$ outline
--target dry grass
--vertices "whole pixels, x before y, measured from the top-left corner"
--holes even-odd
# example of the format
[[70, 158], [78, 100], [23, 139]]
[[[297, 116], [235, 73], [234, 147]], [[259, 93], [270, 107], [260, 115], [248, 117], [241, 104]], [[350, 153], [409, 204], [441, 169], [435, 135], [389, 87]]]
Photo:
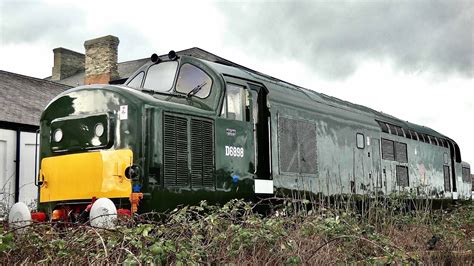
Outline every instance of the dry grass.
[[209, 206], [204, 202], [199, 206], [181, 208], [165, 215], [166, 219], [153, 219], [154, 214], [143, 215], [131, 220], [121, 221], [115, 229], [101, 230], [88, 225], [32, 224], [20, 232], [3, 229], [0, 235], [0, 263], [74, 263], [83, 264], [100, 263], [115, 264], [121, 263], [144, 264], [208, 263], [262, 264], [330, 264], [364, 262], [400, 263], [417, 262], [424, 263], [447, 262], [458, 264], [472, 263], [474, 259], [472, 252], [459, 255], [452, 252], [473, 250], [474, 240], [474, 205], [460, 206], [448, 212], [444, 210], [417, 211], [407, 211], [402, 208], [385, 209], [379, 204], [368, 204], [365, 213], [359, 208], [335, 207], [328, 204], [315, 203], [309, 212], [307, 202], [287, 201], [277, 208], [278, 212], [264, 216], [254, 212], [252, 204], [236, 200], [221, 207]]

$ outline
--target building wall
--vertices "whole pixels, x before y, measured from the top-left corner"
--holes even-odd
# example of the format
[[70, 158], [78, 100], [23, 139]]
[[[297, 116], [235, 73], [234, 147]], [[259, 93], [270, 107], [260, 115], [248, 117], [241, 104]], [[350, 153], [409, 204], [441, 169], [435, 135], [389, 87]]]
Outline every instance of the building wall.
[[[17, 153], [17, 132], [14, 130], [0, 128], [0, 218], [4, 216], [15, 202], [16, 161]], [[35, 140], [36, 134], [29, 132], [20, 132], [20, 153], [19, 190], [18, 199], [30, 206], [31, 209], [36, 208], [37, 188], [34, 183], [35, 183]], [[37, 163], [36, 170], [38, 169], [38, 164]]]
[[0, 129], [0, 217], [7, 212], [12, 204], [14, 204], [15, 196], [14, 197], [15, 187], [15, 174], [16, 142], [16, 132], [12, 130], [8, 130]]

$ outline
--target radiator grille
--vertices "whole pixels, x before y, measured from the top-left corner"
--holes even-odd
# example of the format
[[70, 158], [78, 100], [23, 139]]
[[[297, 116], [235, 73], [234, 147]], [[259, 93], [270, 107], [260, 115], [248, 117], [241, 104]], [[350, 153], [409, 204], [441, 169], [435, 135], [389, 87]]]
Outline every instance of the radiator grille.
[[187, 187], [189, 186], [188, 167], [188, 140], [187, 135], [188, 127], [186, 118], [168, 115], [165, 115], [163, 126], [164, 128], [163, 133], [164, 141], [163, 139], [164, 170], [164, 186], [174, 186]]
[[193, 188], [199, 188], [203, 187], [212, 188], [214, 187], [214, 159], [213, 161], [214, 153], [213, 126], [211, 122], [195, 119], [191, 119], [190, 128], [191, 126], [191, 184]]

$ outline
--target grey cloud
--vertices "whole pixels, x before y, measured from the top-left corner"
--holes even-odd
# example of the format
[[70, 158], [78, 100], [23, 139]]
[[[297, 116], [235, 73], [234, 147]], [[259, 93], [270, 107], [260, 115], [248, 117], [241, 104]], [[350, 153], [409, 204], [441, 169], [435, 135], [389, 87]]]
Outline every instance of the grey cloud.
[[8, 44], [23, 43], [30, 43], [43, 40], [58, 44], [69, 43], [74, 44], [80, 39], [83, 34], [81, 27], [85, 22], [85, 14], [82, 10], [60, 3], [54, 5], [49, 5], [45, 3], [32, 1], [6, 1], [0, 6], [1, 22], [0, 21], [2, 43]]
[[229, 45], [240, 46], [249, 51], [256, 52], [275, 57], [290, 56], [311, 66], [323, 76], [336, 79], [344, 78], [353, 73], [360, 62], [369, 59], [390, 59], [399, 70], [410, 72], [419, 71], [445, 75], [456, 73], [471, 78], [474, 73], [474, 50], [473, 31], [474, 1], [419, 1], [369, 1], [365, 2], [349, 1], [297, 2], [276, 2], [254, 3], [244, 5], [233, 3], [223, 3], [218, 6], [227, 19], [227, 26], [232, 36], [228, 41]]
[[[46, 42], [51, 45], [51, 49], [58, 47], [63, 47], [83, 53], [85, 49], [83, 45], [86, 40], [111, 34], [120, 38], [121, 42], [119, 49], [119, 60], [132, 60], [143, 56], [142, 50], [150, 45], [146, 37], [135, 29], [127, 24], [126, 18], [123, 23], [109, 23], [106, 26], [102, 25], [101, 30], [88, 31], [85, 24], [89, 22], [87, 17], [86, 10], [72, 6], [66, 3], [56, 3], [53, 5], [38, 1], [7, 1], [0, 3], [0, 42], [3, 44], [20, 44], [24, 43], [31, 44], [42, 41]], [[107, 12], [114, 12], [110, 10], [105, 10], [103, 16], [106, 21]], [[96, 23], [101, 23], [101, 18], [97, 18]]]

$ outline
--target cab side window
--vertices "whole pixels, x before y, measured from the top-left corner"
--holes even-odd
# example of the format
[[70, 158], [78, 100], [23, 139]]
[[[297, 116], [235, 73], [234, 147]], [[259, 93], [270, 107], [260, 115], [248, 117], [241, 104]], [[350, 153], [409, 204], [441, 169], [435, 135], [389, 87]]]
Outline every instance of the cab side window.
[[249, 105], [248, 96], [246, 91], [243, 86], [236, 85], [232, 84], [227, 84], [226, 93], [221, 113], [221, 116], [228, 119], [242, 121], [247, 120], [246, 115], [246, 106]]

